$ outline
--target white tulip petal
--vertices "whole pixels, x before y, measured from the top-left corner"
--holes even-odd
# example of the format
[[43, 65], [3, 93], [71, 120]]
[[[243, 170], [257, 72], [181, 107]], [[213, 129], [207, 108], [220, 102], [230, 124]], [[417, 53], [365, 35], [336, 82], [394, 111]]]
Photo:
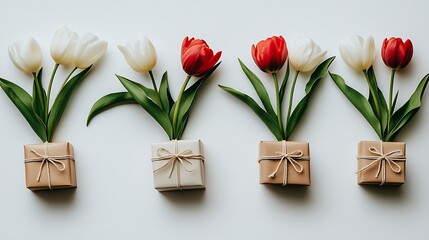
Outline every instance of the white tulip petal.
[[364, 51], [363, 51], [365, 55], [364, 54], [364, 59], [363, 66], [366, 69], [373, 65], [375, 58], [375, 47], [374, 40], [372, 36], [370, 36], [366, 39], [365, 39], [363, 47]]
[[295, 70], [303, 72], [307, 72], [313, 70], [321, 61], [326, 53], [326, 51], [322, 52], [320, 47], [310, 38], [301, 38], [296, 40], [290, 44], [289, 51], [289, 60], [292, 66]]
[[354, 55], [356, 58], [356, 55], [350, 54], [349, 49], [351, 49], [343, 45], [341, 46], [340, 47], [340, 53], [345, 63], [351, 68], [358, 71], [360, 70], [360, 63], [356, 62], [356, 59], [353, 58]]
[[57, 64], [68, 64], [72, 63], [73, 54], [74, 48], [76, 44], [78, 39], [78, 35], [74, 32], [70, 31], [67, 27], [63, 27], [59, 29], [58, 29], [54, 35], [51, 44], [50, 50], [51, 56]]
[[140, 72], [140, 69], [138, 65], [134, 60], [131, 53], [128, 49], [132, 49], [124, 46], [118, 46], [119, 49], [123, 55], [125, 59], [132, 69], [138, 72]]
[[90, 45], [88, 46], [82, 54], [80, 59], [79, 64], [76, 64], [77, 67], [83, 69], [88, 67], [93, 64], [100, 59], [103, 55], [107, 47], [107, 42], [102, 41], [96, 44]]
[[32, 73], [36, 72], [41, 68], [42, 60], [42, 55], [40, 47], [36, 40], [31, 37], [25, 42], [21, 41], [17, 41], [12, 44], [8, 49], [9, 55], [12, 61], [16, 67], [23, 71], [28, 73]]
[[83, 35], [77, 43], [74, 50], [73, 59], [75, 66], [81, 69], [84, 69], [95, 63], [97, 61], [103, 56], [107, 48], [107, 42], [99, 39], [93, 34], [88, 33]]
[[117, 46], [122, 53], [125, 59], [132, 69], [138, 72], [142, 73], [146, 72], [151, 71], [156, 64], [157, 60], [156, 50], [150, 40], [145, 37], [143, 39], [137, 40], [133, 40], [127, 43], [126, 46]]
[[29, 43], [28, 54], [28, 59], [27, 64], [28, 64], [30, 68], [28, 69], [32, 72], [36, 72], [40, 69], [42, 61], [42, 56], [41, 49], [38, 43], [34, 38], [30, 38]]
[[308, 72], [313, 70], [314, 69], [321, 63], [327, 52], [328, 51], [323, 51], [322, 53], [319, 47], [319, 53], [317, 55], [313, 55], [312, 57], [303, 68], [301, 71], [304, 72]]
[[8, 48], [9, 56], [12, 61], [16, 67], [22, 71], [27, 72], [25, 69], [27, 68], [24, 66], [24, 62], [20, 58], [16, 51], [16, 45], [18, 45], [17, 41], [13, 46], [11, 46]]
[[362, 71], [368, 69], [374, 62], [375, 56], [375, 52], [374, 39], [370, 36], [365, 39], [360, 36], [356, 35], [349, 39], [349, 41], [341, 43], [339, 46], [340, 54], [347, 65], [353, 69], [358, 71]]

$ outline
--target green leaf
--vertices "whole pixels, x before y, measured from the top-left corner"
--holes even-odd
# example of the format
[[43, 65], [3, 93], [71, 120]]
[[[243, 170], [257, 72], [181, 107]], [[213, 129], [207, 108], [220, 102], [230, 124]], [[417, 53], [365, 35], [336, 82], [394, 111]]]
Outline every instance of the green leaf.
[[115, 92], [117, 93], [112, 93], [105, 96], [99, 99], [93, 106], [90, 111], [89, 115], [87, 119], [87, 125], [89, 125], [90, 121], [97, 115], [100, 113], [105, 111], [113, 107], [126, 104], [137, 104], [137, 103], [131, 95], [130, 93], [126, 92]]
[[165, 72], [162, 77], [162, 78], [159, 89], [159, 95], [162, 107], [167, 114], [169, 114], [172, 106], [173, 106], [174, 102], [171, 95], [168, 82], [168, 77], [167, 72]]
[[266, 89], [261, 81], [251, 70], [247, 68], [243, 62], [239, 59], [238, 58], [241, 67], [244, 72], [249, 80], [253, 86], [263, 105], [266, 111], [272, 118], [277, 119], [277, 116], [273, 108], [268, 94]]
[[172, 124], [167, 113], [158, 105], [154, 101], [148, 97], [146, 92], [142, 89], [140, 84], [119, 76], [117, 75], [119, 80], [131, 95], [137, 103], [141, 105], [160, 125], [164, 130], [171, 140], [173, 136], [173, 129]]
[[347, 98], [363, 116], [368, 122], [372, 127], [380, 138], [381, 140], [382, 138], [381, 125], [372, 108], [369, 102], [364, 96], [354, 89], [345, 84], [344, 79], [340, 76], [333, 73], [329, 73], [334, 82]]
[[73, 92], [77, 86], [81, 83], [88, 71], [90, 70], [91, 66], [82, 71], [71, 79], [67, 81], [63, 88], [61, 88], [55, 100], [49, 113], [48, 120], [47, 128], [48, 136], [48, 141], [51, 141], [54, 133], [58, 125], [71, 97]]
[[162, 107], [161, 100], [160, 102], [159, 94], [153, 89], [148, 88], [139, 83], [133, 81], [122, 76], [118, 75], [116, 75], [119, 80], [124, 80], [133, 82], [134, 84], [143, 90], [148, 98], [149, 98], [160, 107]]
[[282, 104], [286, 89], [286, 86], [289, 78], [290, 70], [289, 61], [287, 61], [286, 64], [287, 67], [285, 73], [284, 78], [279, 91], [280, 103], [281, 104]]
[[335, 56], [334, 56], [327, 59], [317, 66], [317, 67], [312, 74], [310, 78], [308, 83], [306, 85], [305, 91], [307, 94], [311, 92], [317, 84], [319, 80], [323, 78], [326, 74], [328, 70], [328, 69], [334, 60], [335, 58]]
[[265, 111], [256, 103], [257, 102], [247, 95], [232, 88], [220, 85], [219, 86], [220, 88], [229, 93], [243, 102], [251, 108], [256, 114], [264, 123], [272, 133], [273, 133], [277, 140], [284, 140], [283, 138], [283, 134], [276, 120], [275, 120]]
[[46, 93], [42, 85], [42, 75], [43, 69], [40, 69], [40, 70], [36, 77], [34, 78], [33, 83], [33, 93], [32, 106], [35, 112], [42, 121], [45, 122], [47, 117], [46, 114], [47, 113], [46, 108], [46, 97]]
[[387, 132], [388, 112], [388, 108], [387, 103], [384, 96], [382, 92], [379, 88], [377, 83], [375, 74], [372, 65], [367, 71], [366, 73], [368, 77], [369, 81], [370, 85], [371, 83], [370, 90], [371, 88], [375, 90], [375, 97], [376, 97], [378, 101], [378, 107], [380, 110], [380, 112], [378, 116], [376, 111], [377, 105], [371, 93], [369, 95], [368, 100], [373, 110], [380, 122], [383, 135], [383, 137], [386, 136]]
[[0, 78], [0, 85], [1, 87], [9, 98], [21, 113], [34, 131], [44, 143], [47, 139], [46, 130], [45, 125], [41, 119], [37, 115], [34, 111], [32, 107], [32, 98], [27, 92], [17, 85], [11, 82], [4, 79]]
[[389, 132], [385, 141], [393, 141], [397, 135], [404, 126], [410, 122], [410, 121], [419, 110], [422, 103], [421, 101], [426, 88], [428, 83], [429, 73], [421, 80], [415, 91], [407, 102], [392, 115], [391, 122], [392, 129]]
[[178, 129], [176, 134], [178, 135], [177, 139], [180, 139], [181, 138], [183, 134], [185, 129], [188, 122], [189, 117], [189, 113], [183, 116], [182, 121], [178, 123], [177, 129]]
[[394, 98], [392, 105], [392, 112], [394, 112], [396, 105], [399, 92], [399, 90], [398, 90]]
[[[189, 113], [194, 103], [199, 91], [201, 87], [207, 80], [217, 68], [220, 65], [221, 61], [217, 64], [211, 69], [207, 72], [205, 76], [196, 81], [195, 83], [186, 89], [183, 93], [181, 102], [179, 107], [177, 119], [177, 129], [175, 129], [175, 133], [174, 135], [176, 139], [180, 139], [182, 135], [178, 133], [183, 132], [186, 127], [187, 120], [186, 122], [184, 119], [189, 117]], [[177, 107], [176, 104], [174, 104], [170, 113], [170, 115], [172, 115], [174, 111], [174, 108]], [[183, 128], [183, 130], [182, 131], [179, 129]], [[172, 116], [169, 117], [171, 117], [172, 120]]]
[[285, 132], [285, 136], [286, 140], [290, 137], [293, 131], [299, 122], [306, 110], [309, 102], [313, 93], [321, 79], [325, 76], [327, 72], [329, 67], [335, 58], [336, 57], [332, 57], [327, 59], [318, 66], [312, 74], [307, 84], [305, 89], [306, 95], [301, 99], [292, 112], [288, 122], [286, 126]]

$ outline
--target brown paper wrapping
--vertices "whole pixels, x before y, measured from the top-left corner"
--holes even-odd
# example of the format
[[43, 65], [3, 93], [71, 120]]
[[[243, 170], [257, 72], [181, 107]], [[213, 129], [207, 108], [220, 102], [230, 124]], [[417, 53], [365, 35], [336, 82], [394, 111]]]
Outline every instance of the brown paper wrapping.
[[[24, 147], [25, 165], [26, 185], [31, 191], [39, 190], [54, 189], [69, 188], [73, 188], [77, 187], [75, 167], [73, 145], [66, 142], [64, 143], [56, 143], [35, 144], [25, 145]], [[63, 166], [57, 163], [59, 169], [52, 163], [47, 160], [45, 162], [42, 169], [40, 169], [44, 156], [48, 156], [52, 159], [57, 159], [64, 164], [64, 169], [63, 171], [59, 171]], [[48, 179], [48, 163], [49, 167], [50, 183]], [[47, 152], [45, 154], [45, 144], [47, 144], [46, 148]], [[40, 179], [38, 179], [39, 173], [40, 171]]]
[[[358, 169], [357, 178], [358, 184], [377, 184], [381, 185], [383, 178], [383, 168], [380, 172], [377, 177], [377, 174], [381, 161], [385, 161], [384, 165], [385, 169], [385, 182], [382, 184], [389, 185], [400, 185], [405, 183], [405, 168], [406, 146], [405, 142], [392, 142], [370, 141], [361, 141], [358, 145]], [[399, 173], [394, 172], [386, 161], [384, 160], [381, 160], [377, 163], [372, 164], [369, 168], [365, 168], [370, 164], [376, 160], [362, 159], [366, 157], [375, 158], [379, 158], [380, 156], [370, 151], [371, 146], [377, 151], [383, 154], [388, 154], [394, 151], [400, 150], [397, 157], [404, 159], [400, 160], [392, 160], [401, 167]], [[397, 171], [396, 164], [392, 167]]]
[[[287, 163], [287, 177], [286, 181], [287, 185], [303, 185], [310, 186], [310, 162], [309, 142], [273, 141], [261, 141], [259, 147], [259, 156], [260, 184], [273, 184], [284, 185], [285, 176], [284, 171], [284, 164]], [[301, 172], [297, 172], [288, 160], [284, 159], [274, 177], [269, 176], [274, 172], [275, 172], [281, 158], [274, 160], [264, 160], [264, 158], [277, 156], [284, 151], [284, 142], [286, 145], [286, 153], [292, 153], [295, 151], [301, 151], [303, 155], [302, 158], [307, 160], [294, 159], [303, 167]]]

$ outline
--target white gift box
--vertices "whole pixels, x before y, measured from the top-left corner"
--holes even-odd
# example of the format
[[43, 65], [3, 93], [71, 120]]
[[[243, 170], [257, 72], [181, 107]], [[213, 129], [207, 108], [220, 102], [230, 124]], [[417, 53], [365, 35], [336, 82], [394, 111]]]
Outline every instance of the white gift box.
[[172, 141], [152, 144], [152, 161], [153, 165], [154, 187], [159, 191], [165, 191], [191, 189], [205, 189], [204, 168], [204, 160], [202, 144], [200, 140], [174, 140]]

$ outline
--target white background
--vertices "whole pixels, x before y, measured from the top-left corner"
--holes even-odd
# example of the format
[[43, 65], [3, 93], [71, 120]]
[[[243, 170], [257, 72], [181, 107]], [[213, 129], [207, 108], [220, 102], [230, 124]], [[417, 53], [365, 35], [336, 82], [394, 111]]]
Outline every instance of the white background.
[[[47, 1], [2, 0], [0, 11], [0, 76], [31, 90], [31, 78], [15, 68], [7, 55], [7, 48], [13, 41], [33, 35], [39, 42], [44, 54], [45, 84], [54, 64], [48, 53], [53, 32], [64, 25], [79, 33], [92, 32], [109, 42], [107, 53], [77, 90], [54, 137], [54, 141], [69, 141], [75, 146], [78, 188], [73, 190], [34, 193], [25, 188], [23, 156], [23, 144], [41, 142], [6, 96], [0, 92], [0, 162], [0, 239], [287, 239], [405, 239], [422, 239], [427, 233], [426, 228], [429, 211], [427, 141], [429, 114], [429, 98], [425, 96], [423, 106], [410, 125], [402, 131], [397, 140], [407, 141], [407, 183], [399, 188], [362, 187], [356, 184], [356, 159], [357, 143], [361, 140], [377, 140], [377, 136], [359, 113], [345, 98], [329, 77], [324, 78], [292, 139], [309, 141], [311, 149], [312, 186], [308, 187], [271, 187], [258, 184], [258, 142], [275, 139], [255, 114], [243, 104], [218, 88], [217, 84], [228, 85], [255, 96], [252, 88], [239, 66], [237, 57], [258, 74], [273, 94], [272, 78], [257, 69], [250, 55], [250, 45], [273, 35], [283, 35], [287, 42], [299, 36], [312, 37], [330, 56], [339, 55], [337, 44], [355, 34], [374, 35], [377, 51], [375, 70], [382, 89], [388, 90], [389, 70], [382, 62], [379, 52], [383, 38], [394, 36], [409, 38], [413, 41], [415, 51], [411, 64], [397, 75], [395, 89], [400, 89], [398, 104], [403, 104], [429, 69], [429, 54], [427, 24], [429, 20], [427, 1], [340, 1], [257, 1], [253, 0], [181, 1], [115, 1], [101, 0]], [[207, 187], [205, 191], [159, 193], [153, 187], [150, 153], [150, 143], [169, 140], [166, 135], [153, 119], [138, 106], [121, 106], [97, 116], [89, 127], [85, 126], [86, 117], [93, 103], [103, 95], [124, 89], [115, 77], [115, 73], [149, 84], [149, 77], [134, 72], [127, 64], [116, 46], [144, 35], [148, 36], [157, 48], [159, 61], [153, 72], [158, 80], [165, 70], [169, 71], [171, 92], [175, 98], [185, 77], [180, 65], [180, 46], [185, 35], [204, 38], [214, 50], [222, 50], [222, 64], [203, 89], [193, 111], [183, 139], [202, 139], [205, 148]], [[351, 71], [338, 56], [330, 70], [342, 75], [349, 84], [366, 93], [367, 88], [362, 74]], [[305, 74], [297, 85], [295, 103], [302, 96]], [[61, 69], [58, 80], [66, 73]]]

